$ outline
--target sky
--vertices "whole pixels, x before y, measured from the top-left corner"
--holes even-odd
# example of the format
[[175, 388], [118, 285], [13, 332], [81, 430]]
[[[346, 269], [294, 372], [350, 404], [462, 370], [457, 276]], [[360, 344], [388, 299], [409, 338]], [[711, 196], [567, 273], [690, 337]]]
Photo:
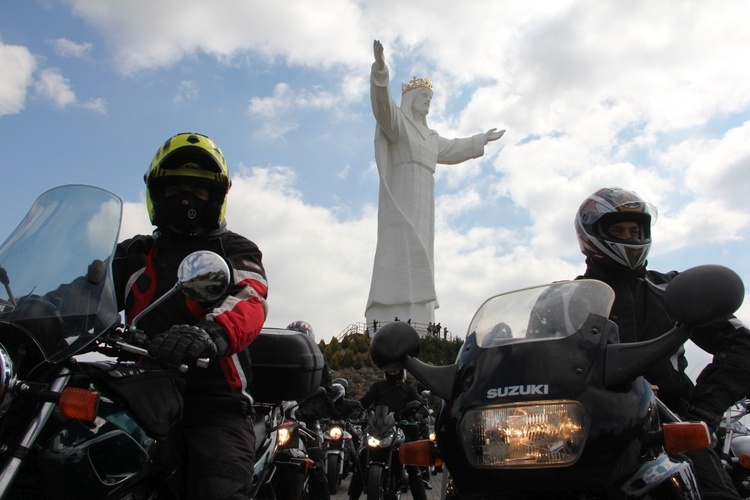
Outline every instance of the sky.
[[[309, 321], [319, 339], [329, 341], [355, 322], [363, 322], [376, 243], [378, 183], [373, 147], [375, 122], [368, 96], [374, 38], [383, 42], [395, 100], [400, 100], [400, 86], [414, 75], [431, 77], [435, 91], [427, 124], [445, 137], [465, 137], [494, 128], [507, 130], [503, 138], [486, 146], [484, 156], [458, 165], [439, 165], [436, 174], [436, 286], [440, 305], [435, 319], [461, 339], [475, 311], [491, 295], [582, 274], [584, 267], [573, 227], [574, 214], [584, 198], [602, 186], [619, 186], [634, 190], [659, 209], [648, 266], [659, 271], [682, 270], [701, 264], [722, 264], [735, 270], [748, 283], [750, 267], [746, 249], [750, 232], [750, 125], [749, 2], [556, 0], [544, 2], [421, 0], [242, 1], [148, 0], [5, 0], [0, 20], [0, 141], [4, 192], [0, 239], [7, 237], [40, 193], [62, 184], [89, 183], [112, 191], [126, 202], [121, 238], [152, 231], [145, 211], [143, 175], [161, 142], [181, 131], [206, 133], [222, 147], [233, 175], [227, 214], [229, 228], [255, 241], [263, 252], [270, 290], [268, 326], [282, 327], [295, 320]], [[750, 300], [737, 315], [750, 323]]]

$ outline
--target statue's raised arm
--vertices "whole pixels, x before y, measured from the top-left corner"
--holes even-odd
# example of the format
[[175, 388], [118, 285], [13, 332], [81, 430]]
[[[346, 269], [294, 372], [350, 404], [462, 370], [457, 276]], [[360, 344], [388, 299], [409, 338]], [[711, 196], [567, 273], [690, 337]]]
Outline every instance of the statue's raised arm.
[[384, 49], [382, 43], [378, 40], [374, 40], [373, 45], [373, 49], [376, 66], [378, 70], [382, 70], [385, 68]]

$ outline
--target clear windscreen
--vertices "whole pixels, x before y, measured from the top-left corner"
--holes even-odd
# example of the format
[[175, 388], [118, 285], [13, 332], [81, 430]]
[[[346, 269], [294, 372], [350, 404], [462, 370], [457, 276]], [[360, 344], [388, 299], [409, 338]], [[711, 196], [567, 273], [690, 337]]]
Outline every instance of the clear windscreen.
[[475, 333], [478, 346], [485, 348], [508, 344], [566, 337], [578, 331], [591, 314], [608, 317], [614, 300], [614, 291], [603, 282], [592, 280], [559, 281], [558, 282], [497, 295], [487, 300], [478, 310], [469, 326], [468, 334]]
[[79, 351], [119, 320], [111, 273], [111, 259], [118, 239], [122, 210], [122, 201], [116, 195], [96, 187], [80, 185], [67, 185], [50, 190], [40, 196], [19, 225], [0, 247], [0, 322], [13, 324], [31, 335], [49, 361], [63, 359]]

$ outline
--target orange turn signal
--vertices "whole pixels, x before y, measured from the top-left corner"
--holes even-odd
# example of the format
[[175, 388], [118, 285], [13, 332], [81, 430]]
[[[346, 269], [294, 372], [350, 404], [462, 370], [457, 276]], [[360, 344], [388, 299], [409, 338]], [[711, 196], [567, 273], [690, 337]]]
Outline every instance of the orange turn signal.
[[62, 415], [70, 419], [90, 422], [95, 419], [98, 411], [99, 399], [99, 393], [94, 391], [72, 387], [66, 387], [61, 394], [58, 406]]
[[407, 465], [429, 466], [434, 464], [436, 459], [435, 454], [435, 446], [433, 442], [429, 440], [420, 440], [401, 444], [399, 448], [399, 459], [402, 464]]
[[710, 447], [711, 439], [708, 427], [704, 422], [675, 422], [663, 424], [662, 431], [665, 449], [669, 455], [683, 452], [696, 450], [705, 449]]

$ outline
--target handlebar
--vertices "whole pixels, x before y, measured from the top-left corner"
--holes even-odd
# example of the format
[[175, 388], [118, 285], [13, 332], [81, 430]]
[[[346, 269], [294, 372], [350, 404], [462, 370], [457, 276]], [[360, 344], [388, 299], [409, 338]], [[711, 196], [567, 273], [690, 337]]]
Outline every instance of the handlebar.
[[[151, 359], [155, 359], [149, 355], [147, 349], [125, 342], [125, 341], [113, 338], [105, 338], [101, 341], [106, 344], [117, 348], [123, 351], [143, 356]], [[202, 368], [208, 367], [210, 360], [207, 358], [198, 358], [195, 363], [195, 367]], [[184, 373], [188, 371], [189, 367], [187, 364], [182, 364], [175, 367], [180, 373]]]

